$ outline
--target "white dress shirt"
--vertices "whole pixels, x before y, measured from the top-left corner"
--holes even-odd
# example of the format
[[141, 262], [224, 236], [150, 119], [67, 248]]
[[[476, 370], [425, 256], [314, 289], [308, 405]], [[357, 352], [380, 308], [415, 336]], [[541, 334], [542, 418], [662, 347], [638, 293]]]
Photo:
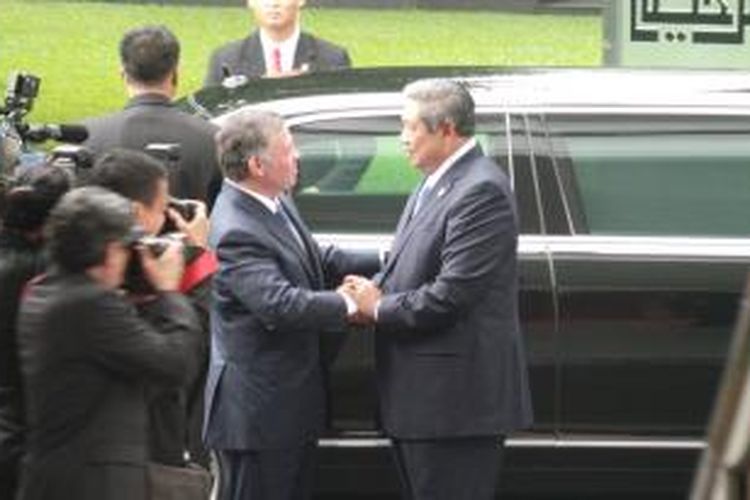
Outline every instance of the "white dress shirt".
[[273, 67], [273, 57], [272, 53], [274, 48], [279, 48], [281, 56], [281, 68], [283, 72], [288, 72], [294, 69], [294, 61], [297, 47], [300, 36], [300, 30], [298, 25], [291, 36], [285, 40], [280, 42], [275, 41], [268, 36], [262, 29], [260, 32], [260, 38], [263, 50], [266, 70], [268, 70]]

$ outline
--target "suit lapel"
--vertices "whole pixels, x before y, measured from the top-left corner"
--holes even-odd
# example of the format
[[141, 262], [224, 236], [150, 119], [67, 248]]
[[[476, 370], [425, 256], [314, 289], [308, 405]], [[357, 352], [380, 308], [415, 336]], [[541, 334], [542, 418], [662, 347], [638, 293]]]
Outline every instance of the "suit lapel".
[[266, 74], [265, 58], [260, 37], [259, 31], [256, 30], [246, 39], [242, 46], [237, 64], [238, 67], [245, 66], [245, 71], [239, 72], [244, 74], [261, 76]]
[[[233, 186], [227, 184], [227, 188], [232, 189], [239, 202], [252, 217], [257, 217], [262, 224], [266, 227], [271, 234], [283, 247], [292, 249], [302, 264], [302, 266], [310, 279], [311, 283], [320, 283], [321, 275], [315, 272], [310, 252], [303, 249], [286, 224], [282, 219], [272, 212], [258, 200], [247, 194], [242, 192]], [[293, 221], [306, 246], [311, 238], [307, 229], [296, 221]], [[290, 209], [288, 204], [284, 204], [288, 214], [292, 213], [292, 209]]]
[[[402, 212], [397, 225], [395, 232], [396, 236], [400, 235], [403, 231], [405, 227], [409, 222], [416, 202], [417, 194], [420, 190], [424, 183], [424, 178], [419, 184], [412, 192]], [[394, 246], [397, 240], [394, 237]]]
[[476, 157], [482, 155], [481, 147], [476, 146], [455, 162], [432, 189], [427, 198], [423, 200], [417, 214], [410, 218], [416, 198], [416, 194], [422, 185], [413, 192], [402, 214], [394, 239], [388, 261], [382, 275], [381, 282], [387, 276], [395, 265], [398, 257], [417, 228], [431, 221], [430, 215], [435, 211], [434, 205], [441, 202], [449, 193], [457, 181], [463, 176], [464, 172]]
[[[305, 33], [300, 33], [300, 35], [295, 53], [293, 68], [294, 69], [306, 69], [310, 71], [316, 69], [317, 53], [316, 41], [309, 35]], [[305, 64], [309, 67], [304, 68]]]
[[307, 265], [306, 268], [319, 285], [323, 286], [323, 274], [316, 243], [314, 241], [310, 232], [301, 218], [292, 200], [287, 197], [282, 197], [280, 200], [304, 244], [304, 249], [301, 248], [295, 238], [295, 244], [300, 254], [304, 257], [303, 262]]

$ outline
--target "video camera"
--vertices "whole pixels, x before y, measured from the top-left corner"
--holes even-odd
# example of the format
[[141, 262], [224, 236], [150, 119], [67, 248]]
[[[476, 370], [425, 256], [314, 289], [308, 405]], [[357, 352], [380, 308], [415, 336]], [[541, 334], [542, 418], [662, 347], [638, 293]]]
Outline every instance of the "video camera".
[[44, 158], [44, 153], [32, 151], [28, 144], [54, 140], [69, 143], [81, 143], [89, 137], [86, 127], [79, 125], [32, 125], [25, 122], [25, 117], [33, 108], [34, 100], [38, 95], [41, 82], [40, 77], [24, 72], [15, 72], [9, 77], [5, 96], [0, 109], [0, 175], [8, 177], [13, 175], [16, 166], [39, 162]]

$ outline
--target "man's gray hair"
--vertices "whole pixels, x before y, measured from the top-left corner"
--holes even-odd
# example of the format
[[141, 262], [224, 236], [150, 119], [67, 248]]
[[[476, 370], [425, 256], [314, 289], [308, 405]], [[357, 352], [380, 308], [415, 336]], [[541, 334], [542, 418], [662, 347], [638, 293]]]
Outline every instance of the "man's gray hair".
[[252, 156], [265, 157], [272, 138], [280, 134], [285, 128], [284, 122], [280, 115], [271, 111], [247, 110], [230, 117], [216, 134], [216, 140], [218, 159], [223, 172], [226, 177], [236, 182], [245, 180], [248, 176], [247, 163]]
[[474, 101], [467, 89], [460, 83], [447, 79], [425, 79], [410, 83], [403, 90], [404, 97], [417, 103], [419, 110], [419, 118], [423, 121], [430, 132], [434, 132], [441, 123], [448, 122], [452, 123], [460, 136], [469, 137], [473, 135], [475, 127]]

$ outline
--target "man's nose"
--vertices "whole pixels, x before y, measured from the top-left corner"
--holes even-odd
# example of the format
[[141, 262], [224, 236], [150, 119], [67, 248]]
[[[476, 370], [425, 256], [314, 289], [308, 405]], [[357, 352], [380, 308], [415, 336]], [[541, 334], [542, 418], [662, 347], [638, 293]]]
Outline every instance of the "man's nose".
[[408, 134], [404, 131], [402, 131], [399, 136], [400, 143], [405, 146], [408, 145], [409, 141]]

